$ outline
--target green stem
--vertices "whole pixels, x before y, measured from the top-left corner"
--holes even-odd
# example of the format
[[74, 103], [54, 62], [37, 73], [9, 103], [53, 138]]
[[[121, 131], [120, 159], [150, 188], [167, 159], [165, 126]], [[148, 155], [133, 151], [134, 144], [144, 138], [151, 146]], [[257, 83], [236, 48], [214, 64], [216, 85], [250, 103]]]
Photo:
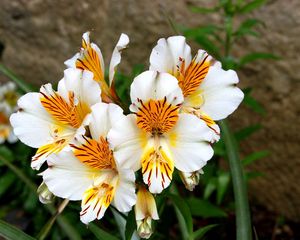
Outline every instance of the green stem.
[[68, 198], [67, 200], [66, 198], [60, 205], [55, 213], [44, 226], [40, 232], [37, 237], [37, 239], [42, 240], [44, 240], [46, 238], [50, 231], [57, 218], [62, 212], [69, 202]]
[[[37, 190], [37, 187], [34, 182], [33, 182], [19, 169], [2, 156], [0, 156], [0, 161], [1, 161], [13, 172], [34, 192], [38, 191]], [[80, 235], [76, 230], [68, 221], [64, 216], [58, 216], [57, 221], [59, 225], [70, 239], [76, 240], [80, 240], [81, 239]], [[54, 206], [50, 204], [46, 205], [47, 204], [43, 204], [47, 211], [51, 213], [51, 214], [55, 214], [56, 211]]]
[[7, 68], [4, 65], [0, 64], [0, 72], [1, 72], [10, 79], [17, 84], [20, 89], [26, 93], [31, 92], [33, 91], [31, 87], [18, 77], [11, 71]]
[[234, 196], [235, 200], [236, 222], [236, 239], [241, 240], [252, 240], [251, 222], [250, 217], [250, 212], [247, 191], [247, 186], [243, 174], [243, 170], [242, 166], [236, 146], [235, 139], [230, 130], [225, 120], [219, 122], [222, 131], [222, 135], [224, 139], [226, 150], [228, 158], [231, 175], [233, 186]]

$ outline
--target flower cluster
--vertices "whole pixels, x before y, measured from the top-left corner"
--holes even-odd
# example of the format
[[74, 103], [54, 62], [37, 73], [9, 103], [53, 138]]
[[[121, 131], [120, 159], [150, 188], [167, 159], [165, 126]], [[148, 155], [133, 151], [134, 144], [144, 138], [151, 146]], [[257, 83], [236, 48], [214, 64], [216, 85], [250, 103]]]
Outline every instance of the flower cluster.
[[[49, 84], [43, 85], [38, 93], [28, 93], [18, 100], [19, 111], [10, 118], [15, 133], [22, 142], [34, 148], [38, 148], [36, 153], [32, 158], [31, 167], [38, 170], [47, 161], [47, 169], [41, 173], [43, 180], [41, 191], [47, 198], [47, 192], [59, 197], [71, 200], [81, 200], [80, 220], [86, 224], [102, 217], [110, 204], [114, 205], [120, 212], [129, 212], [135, 204], [138, 233], [145, 238], [151, 235], [151, 219], [159, 219], [153, 194], [159, 194], [170, 185], [174, 171], [178, 171], [187, 189], [192, 190], [198, 182], [202, 169], [213, 156], [212, 144], [220, 139], [220, 130], [216, 122], [225, 118], [235, 110], [243, 99], [243, 92], [235, 86], [239, 80], [236, 73], [232, 70], [224, 71], [219, 61], [215, 60], [202, 49], [192, 58], [191, 49], [182, 36], [175, 36], [159, 40], [151, 52], [149, 69], [134, 78], [130, 88], [130, 114], [125, 115], [121, 107], [122, 103], [116, 92], [114, 82], [116, 68], [121, 60], [121, 51], [127, 47], [129, 40], [128, 35], [122, 34], [112, 54], [109, 69], [109, 79], [105, 79], [103, 58], [100, 48], [95, 44], [90, 42], [89, 32], [83, 34], [81, 51], [65, 62], [67, 68], [64, 72], [64, 77], [59, 81], [57, 91]], [[139, 170], [141, 174], [141, 180], [135, 179]]]
[[4, 143], [6, 140], [10, 143], [13, 143], [17, 141], [17, 137], [13, 134], [12, 128], [9, 121], [9, 118], [14, 111], [16, 111], [17, 99], [18, 101], [19, 96], [16, 91], [16, 87], [14, 83], [12, 82], [8, 82], [8, 83], [1, 85], [0, 86], [0, 144]]

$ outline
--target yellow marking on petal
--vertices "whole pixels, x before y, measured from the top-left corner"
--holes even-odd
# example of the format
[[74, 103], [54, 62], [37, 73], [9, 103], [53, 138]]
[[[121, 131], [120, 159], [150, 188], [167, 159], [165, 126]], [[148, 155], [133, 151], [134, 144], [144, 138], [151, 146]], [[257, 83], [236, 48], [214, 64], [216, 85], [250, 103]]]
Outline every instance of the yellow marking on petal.
[[80, 216], [86, 215], [85, 214], [89, 211], [95, 211], [98, 219], [102, 209], [103, 212], [109, 206], [112, 201], [115, 194], [115, 187], [112, 185], [105, 183], [103, 183], [96, 186], [90, 188], [85, 191], [83, 195], [82, 204], [82, 211], [80, 212]]
[[184, 105], [189, 105], [187, 106], [198, 108], [202, 106], [204, 102], [204, 99], [202, 95], [202, 90], [198, 90], [200, 89], [197, 90], [193, 93], [185, 98], [184, 103]]
[[3, 138], [3, 139], [7, 139], [9, 137], [10, 133], [10, 127], [8, 126], [1, 126], [0, 124], [0, 139]]
[[0, 124], [2, 125], [3, 124], [4, 125], [9, 124], [9, 119], [8, 118], [4, 113], [0, 112]]
[[48, 95], [42, 92], [40, 92], [42, 96], [40, 100], [43, 106], [47, 111], [58, 123], [68, 125], [74, 128], [79, 128], [87, 114], [90, 113], [90, 108], [86, 103], [82, 102], [75, 103], [75, 97], [73, 92], [69, 92], [69, 103], [55, 91], [53, 95]]
[[76, 61], [76, 68], [84, 70], [87, 70], [93, 73], [94, 79], [96, 81], [99, 83], [102, 91], [101, 96], [103, 101], [106, 102], [110, 102], [114, 101], [118, 99], [115, 92], [113, 90], [115, 89], [110, 89], [105, 80], [104, 75], [104, 69], [102, 69], [102, 64], [101, 62], [102, 60], [97, 52], [92, 46], [90, 42], [86, 42], [83, 37], [82, 40], [82, 52], [81, 50], [80, 56]]
[[32, 161], [36, 161], [40, 159], [42, 157], [46, 157], [53, 153], [57, 153], [61, 151], [68, 143], [69, 142], [65, 139], [61, 139], [56, 141], [55, 142], [44, 145], [39, 148], [36, 153], [32, 158]]
[[110, 150], [109, 145], [106, 139], [104, 139], [101, 135], [99, 142], [93, 139], [91, 139], [84, 137], [86, 141], [85, 143], [79, 146], [73, 145], [74, 144], [70, 145], [75, 149], [74, 154], [81, 162], [94, 169], [100, 169], [98, 170], [109, 169], [114, 169], [116, 168], [115, 161], [113, 155], [112, 150]]
[[196, 62], [197, 55], [194, 59], [193, 59], [189, 65], [186, 70], [184, 70], [185, 66], [185, 63], [184, 59], [180, 59], [182, 63], [180, 68], [179, 71], [179, 76], [177, 77], [179, 86], [182, 90], [184, 97], [186, 97], [194, 93], [197, 89], [207, 74], [211, 63], [210, 61], [206, 61], [209, 55], [207, 53], [206, 56], [200, 62]]
[[154, 100], [150, 99], [149, 101], [145, 102], [140, 101], [141, 105], [139, 108], [139, 112], [136, 113], [137, 119], [137, 123], [138, 127], [147, 132], [154, 134], [162, 134], [168, 131], [173, 128], [176, 123], [178, 119], [178, 115], [179, 107], [166, 102], [166, 97], [161, 100]]
[[79, 69], [91, 71], [94, 75], [94, 80], [98, 82], [104, 81], [104, 77], [103, 70], [101, 66], [101, 60], [98, 54], [95, 49], [93, 49], [90, 43], [87, 43], [83, 38], [82, 41], [82, 46], [83, 50], [81, 56], [76, 61], [76, 68], [80, 68]]
[[147, 179], [147, 183], [149, 187], [152, 184], [151, 179], [153, 176], [156, 181], [161, 181], [162, 188], [164, 189], [165, 188], [165, 184], [167, 177], [171, 182], [172, 178], [172, 174], [174, 170], [174, 165], [173, 161], [169, 157], [162, 148], [161, 146], [157, 147], [150, 147], [143, 153], [142, 158], [142, 174], [148, 176]]
[[208, 126], [210, 127], [216, 124], [216, 123], [209, 115], [202, 113], [200, 116], [201, 119], [205, 121]]
[[169, 138], [170, 144], [172, 147], [175, 147], [177, 143], [177, 139], [178, 137], [176, 133], [174, 132], [173, 132], [169, 134]]

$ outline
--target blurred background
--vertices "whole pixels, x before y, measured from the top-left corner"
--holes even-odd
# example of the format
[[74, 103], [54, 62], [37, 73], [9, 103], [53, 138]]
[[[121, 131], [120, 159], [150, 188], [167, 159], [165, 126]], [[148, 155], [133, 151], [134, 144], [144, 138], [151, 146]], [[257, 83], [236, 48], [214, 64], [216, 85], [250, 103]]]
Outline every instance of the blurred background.
[[[300, 134], [299, 116], [300, 112], [300, 54], [300, 0], [271, 0], [254, 11], [237, 16], [234, 23], [237, 27], [246, 18], [256, 18], [263, 22], [254, 29], [259, 33], [259, 37], [250, 36], [238, 38], [231, 50], [231, 54], [238, 58], [250, 52], [268, 52], [280, 57], [280, 59], [265, 59], [249, 63], [238, 70], [241, 88], [252, 88], [251, 94], [263, 107], [262, 114], [242, 105], [230, 118], [230, 124], [233, 130], [237, 131], [248, 126], [260, 128], [240, 143], [241, 156], [244, 157], [254, 152], [268, 151], [265, 157], [246, 167], [246, 171], [262, 173], [249, 181], [249, 195], [253, 221], [256, 225], [258, 234], [267, 237], [261, 239], [274, 239], [274, 231], [280, 231], [285, 237], [275, 239], [297, 239], [297, 224], [300, 220], [300, 182], [299, 178], [300, 166], [299, 150]], [[193, 11], [193, 6], [209, 8], [219, 1], [195, 0], [164, 0], [139, 0], [88, 0], [84, 1], [64, 0], [1, 0], [0, 17], [0, 62], [24, 80], [36, 86], [49, 82], [55, 83], [62, 78], [65, 67], [62, 63], [80, 49], [82, 33], [89, 30], [93, 41], [100, 46], [107, 66], [113, 49], [121, 33], [127, 33], [130, 38], [129, 50], [124, 52], [119, 70], [123, 75], [130, 75], [133, 67], [141, 64], [147, 67], [150, 53], [159, 38], [175, 35], [174, 26], [181, 33], [182, 29], [218, 24], [223, 21], [223, 16], [217, 12], [206, 14]], [[192, 47], [194, 55], [201, 46], [192, 37], [187, 41]], [[0, 83], [10, 80], [0, 73]], [[1, 205], [6, 202], [1, 198]]]

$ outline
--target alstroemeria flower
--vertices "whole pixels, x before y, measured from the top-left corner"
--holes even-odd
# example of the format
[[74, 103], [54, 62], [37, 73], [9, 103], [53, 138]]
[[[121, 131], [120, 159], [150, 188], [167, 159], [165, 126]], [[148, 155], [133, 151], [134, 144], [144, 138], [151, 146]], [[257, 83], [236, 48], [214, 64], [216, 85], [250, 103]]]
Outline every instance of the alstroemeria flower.
[[201, 176], [199, 175], [204, 173], [202, 169], [200, 169], [200, 170], [192, 172], [181, 172], [179, 173], [180, 177], [186, 188], [187, 189], [190, 191], [193, 191], [196, 185], [197, 186], [199, 183], [200, 177]]
[[113, 152], [110, 148], [106, 136], [108, 131], [117, 120], [124, 118], [123, 112], [121, 108], [114, 104], [98, 103], [92, 107], [92, 112], [89, 121], [89, 129], [92, 138], [83, 136], [79, 143], [71, 145], [74, 151], [67, 151], [51, 155], [47, 162], [49, 167], [42, 175], [45, 183], [54, 195], [72, 200], [82, 200], [80, 216], [82, 222], [87, 224], [97, 218], [98, 219], [102, 218], [108, 206], [112, 203], [120, 212], [128, 212], [136, 202], [135, 185], [135, 176], [133, 170], [124, 168], [115, 161]]
[[179, 108], [183, 101], [183, 95], [176, 78], [169, 74], [152, 71], [146, 71], [136, 77], [131, 86], [130, 94], [132, 103], [129, 109], [134, 113], [127, 116], [116, 123], [109, 132], [108, 138], [115, 152], [116, 159], [119, 163], [136, 171], [142, 167], [143, 180], [149, 187], [150, 192], [155, 193], [159, 193], [169, 185], [172, 179], [172, 175], [174, 170], [174, 166], [181, 171], [190, 172], [195, 171], [203, 167], [206, 163], [213, 155], [213, 151], [210, 145], [211, 137], [211, 132], [204, 122], [191, 114], [179, 113]]
[[7, 83], [2, 85], [0, 85], [0, 144], [1, 144], [7, 140], [9, 143], [13, 143], [17, 141], [18, 140], [16, 136], [14, 134], [11, 126], [9, 120], [10, 115], [16, 110], [17, 99], [18, 101], [19, 96], [16, 91], [16, 87], [14, 83], [10, 82]]
[[15, 135], [24, 143], [29, 146], [38, 149], [35, 155], [32, 159], [31, 167], [38, 170], [50, 154], [59, 152], [68, 147], [68, 144], [73, 141], [76, 135], [82, 135], [85, 131], [83, 124], [91, 110], [91, 106], [101, 101], [101, 91], [99, 86], [93, 79], [93, 74], [88, 71], [84, 71], [77, 69], [68, 69], [64, 71], [64, 78], [58, 82], [58, 91], [53, 90], [51, 84], [47, 84], [42, 86], [39, 93], [28, 93], [20, 98], [18, 102], [19, 111], [11, 116], [10, 120], [13, 127]]
[[89, 38], [90, 32], [85, 32], [82, 37], [82, 47], [80, 52], [75, 54], [71, 59], [65, 61], [65, 65], [72, 68], [76, 68], [93, 72], [94, 76], [94, 80], [100, 84], [102, 92], [102, 98], [103, 102], [114, 102], [118, 103], [119, 101], [114, 88], [114, 79], [116, 67], [117, 67], [121, 60], [121, 54], [122, 50], [126, 48], [129, 43], [129, 37], [125, 34], [121, 34], [121, 35], [113, 51], [109, 67], [109, 86], [105, 80], [105, 73], [104, 62], [102, 54], [100, 49], [95, 43], [91, 43]]
[[152, 227], [152, 220], [158, 220], [159, 218], [156, 205], [155, 200], [153, 196], [145, 187], [141, 186], [138, 191], [137, 196], [137, 200], [134, 210], [135, 208], [135, 215], [137, 227], [137, 231], [140, 237], [142, 238], [149, 239], [153, 232]]
[[173, 36], [166, 39], [159, 39], [157, 44], [153, 49], [150, 58], [150, 70], [169, 73], [176, 77], [184, 96], [184, 102], [182, 106], [182, 112], [191, 113], [204, 120], [214, 133], [214, 139], [216, 142], [219, 138], [220, 132], [219, 126], [214, 122], [225, 118], [234, 111], [242, 101], [244, 94], [236, 85], [239, 81], [238, 77], [235, 71], [231, 70], [226, 71], [221, 68], [221, 63], [216, 61], [203, 50], [199, 50], [193, 59], [191, 55], [191, 48], [186, 42], [184, 36]]

